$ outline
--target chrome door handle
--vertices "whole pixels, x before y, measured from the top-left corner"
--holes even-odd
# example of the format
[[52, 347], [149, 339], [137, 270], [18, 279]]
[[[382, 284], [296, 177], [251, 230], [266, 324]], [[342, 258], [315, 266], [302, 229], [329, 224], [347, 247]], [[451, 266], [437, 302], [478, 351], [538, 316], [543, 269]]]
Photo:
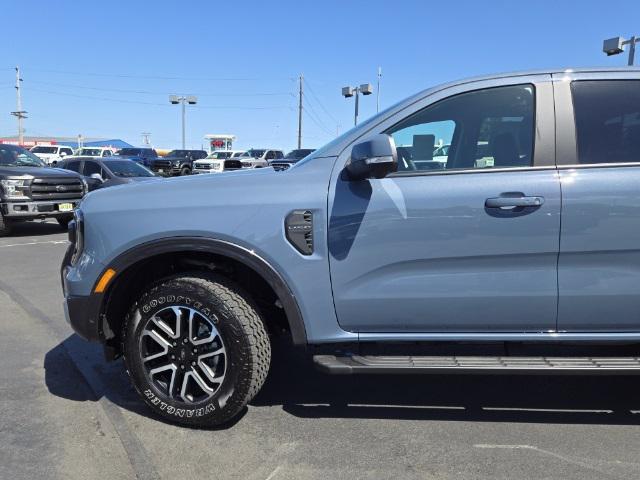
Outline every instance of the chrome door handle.
[[538, 196], [525, 196], [511, 197], [506, 196], [500, 197], [487, 198], [485, 202], [485, 207], [490, 208], [496, 208], [529, 207], [539, 207], [544, 204], [544, 197]]

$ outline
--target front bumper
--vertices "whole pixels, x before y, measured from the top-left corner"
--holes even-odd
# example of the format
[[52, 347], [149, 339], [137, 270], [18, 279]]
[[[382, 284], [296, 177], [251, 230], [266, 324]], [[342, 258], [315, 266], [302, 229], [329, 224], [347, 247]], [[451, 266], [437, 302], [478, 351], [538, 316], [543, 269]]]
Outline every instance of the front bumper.
[[[6, 202], [0, 203], [0, 209], [4, 217], [22, 219], [32, 219], [52, 217], [58, 217], [71, 216], [74, 210], [80, 203], [80, 199], [74, 199], [66, 201], [62, 200], [52, 201], [35, 201], [31, 200]], [[71, 210], [60, 211], [60, 205], [71, 204]]]
[[71, 326], [74, 331], [83, 338], [89, 341], [104, 342], [104, 336], [100, 319], [100, 312], [102, 301], [102, 294], [91, 293], [89, 296], [71, 295], [67, 286], [67, 275], [68, 271], [71, 267], [70, 263], [73, 250], [73, 246], [71, 244], [64, 257], [61, 269], [61, 276], [64, 299], [63, 306], [66, 320]]

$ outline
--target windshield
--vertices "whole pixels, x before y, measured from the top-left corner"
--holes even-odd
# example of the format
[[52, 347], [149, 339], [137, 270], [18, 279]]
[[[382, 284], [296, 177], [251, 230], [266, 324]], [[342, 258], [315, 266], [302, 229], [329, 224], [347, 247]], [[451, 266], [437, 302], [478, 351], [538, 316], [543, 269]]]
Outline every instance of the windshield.
[[259, 158], [263, 156], [266, 150], [262, 149], [251, 149], [240, 156], [245, 157]]
[[284, 159], [291, 160], [299, 160], [305, 157], [310, 154], [315, 150], [313, 149], [297, 149], [292, 151], [288, 152], [284, 158]]
[[233, 154], [231, 158], [236, 158], [241, 157], [247, 152], [237, 152]]
[[231, 152], [223, 151], [217, 151], [219, 152], [214, 152], [210, 154], [207, 158], [210, 159], [225, 159], [230, 158], [231, 154]]
[[141, 149], [135, 148], [123, 148], [116, 153], [116, 155], [121, 156], [136, 156], [140, 154], [141, 153]]
[[189, 156], [189, 151], [187, 150], [172, 150], [165, 156], [168, 157], [174, 157], [185, 158]]
[[156, 176], [151, 171], [136, 162], [127, 160], [123, 160], [119, 161], [111, 161], [105, 162], [105, 166], [117, 177], [151, 177]]
[[0, 166], [13, 167], [45, 167], [46, 165], [44, 162], [32, 153], [20, 147], [11, 145], [0, 145]]
[[441, 156], [446, 156], [448, 155], [449, 145], [443, 145], [443, 146], [436, 148], [433, 154], [434, 157]]
[[101, 149], [83, 148], [82, 148], [78, 151], [77, 155], [80, 156], [101, 156], [102, 152]]
[[35, 146], [31, 151], [32, 153], [53, 154], [57, 154], [58, 148], [59, 147], [53, 146]]

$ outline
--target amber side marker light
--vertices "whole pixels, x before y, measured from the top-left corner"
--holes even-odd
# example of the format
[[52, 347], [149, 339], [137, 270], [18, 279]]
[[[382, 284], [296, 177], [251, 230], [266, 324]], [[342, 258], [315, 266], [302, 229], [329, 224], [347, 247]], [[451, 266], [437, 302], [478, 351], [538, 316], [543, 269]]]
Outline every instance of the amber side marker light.
[[103, 293], [109, 283], [116, 273], [116, 271], [110, 268], [105, 271], [96, 285], [94, 289], [94, 293]]

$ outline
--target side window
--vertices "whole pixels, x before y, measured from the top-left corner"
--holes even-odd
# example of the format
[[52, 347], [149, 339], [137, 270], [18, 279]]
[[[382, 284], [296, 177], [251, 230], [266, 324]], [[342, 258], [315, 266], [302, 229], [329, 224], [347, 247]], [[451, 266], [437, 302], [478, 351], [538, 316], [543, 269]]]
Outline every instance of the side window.
[[275, 157], [276, 159], [280, 159], [284, 158], [283, 152], [281, 151], [276, 151], [275, 153]]
[[112, 156], [112, 152], [109, 150], [105, 150], [104, 149], [102, 157], [103, 155], [103, 157], [107, 157]]
[[69, 148], [63, 148], [62, 151], [64, 153], [67, 155], [73, 155], [73, 151]]
[[586, 164], [640, 162], [640, 80], [595, 80], [593, 81], [574, 81], [571, 86], [574, 108], [577, 142], [578, 163]]
[[69, 161], [69, 162], [65, 162], [62, 167], [62, 168], [76, 172], [80, 172], [81, 161]]
[[104, 179], [104, 175], [101, 167], [97, 162], [91, 161], [85, 161], [84, 163], [83, 174], [85, 176], [89, 176], [93, 174], [100, 174]]
[[265, 159], [268, 160], [275, 159], [275, 152], [270, 150], [270, 151], [267, 152]]
[[464, 93], [442, 100], [405, 119], [388, 131], [395, 141], [399, 159], [398, 171], [450, 170], [461, 169], [527, 167], [533, 164], [533, 135], [535, 122], [533, 85], [520, 85], [493, 88]]

